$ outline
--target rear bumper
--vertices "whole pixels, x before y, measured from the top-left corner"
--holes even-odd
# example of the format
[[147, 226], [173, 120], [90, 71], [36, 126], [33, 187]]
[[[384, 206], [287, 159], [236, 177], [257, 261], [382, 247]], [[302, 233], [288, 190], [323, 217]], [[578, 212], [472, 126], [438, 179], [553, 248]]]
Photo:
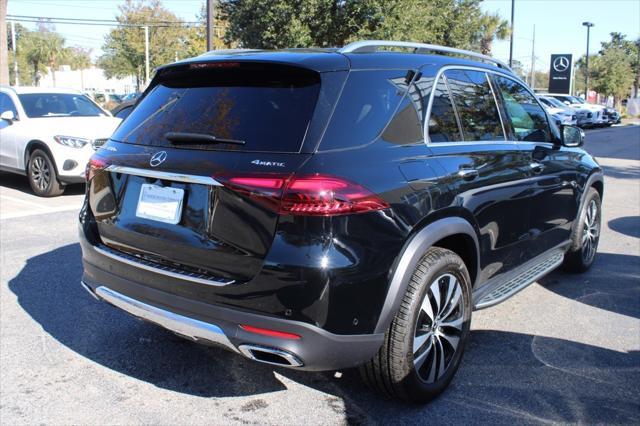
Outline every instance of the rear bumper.
[[[157, 281], [167, 280], [163, 275], [140, 269], [139, 274], [123, 276], [117, 273], [121, 268], [117, 260], [111, 259], [98, 252], [85, 238], [81, 230], [80, 237], [83, 254], [84, 271], [82, 281], [83, 287], [96, 297], [124, 310], [133, 315], [159, 325], [180, 335], [201, 343], [219, 345], [250, 358], [287, 367], [293, 367], [304, 370], [315, 371], [343, 369], [360, 365], [373, 357], [383, 342], [384, 334], [350, 335], [337, 335], [310, 324], [199, 302], [197, 298], [189, 299], [146, 286], [131, 279], [140, 275], [154, 274]], [[286, 339], [247, 332], [241, 328], [241, 324], [299, 335], [301, 339]], [[190, 286], [189, 282], [185, 281], [184, 286]], [[260, 356], [269, 352], [271, 356]]]

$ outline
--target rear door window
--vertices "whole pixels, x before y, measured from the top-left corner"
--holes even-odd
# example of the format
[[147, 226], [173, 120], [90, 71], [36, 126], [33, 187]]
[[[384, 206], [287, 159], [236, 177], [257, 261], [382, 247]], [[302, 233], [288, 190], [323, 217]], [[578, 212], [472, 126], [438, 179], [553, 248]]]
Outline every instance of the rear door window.
[[504, 140], [504, 134], [496, 102], [486, 73], [473, 70], [448, 70], [444, 73], [455, 108], [459, 117], [464, 141], [491, 141]]
[[449, 142], [462, 141], [462, 135], [453, 105], [447, 85], [446, 78], [443, 74], [440, 78], [434, 90], [433, 97], [433, 101], [431, 105], [431, 111], [428, 123], [428, 129], [429, 141], [434, 143], [441, 142]]
[[494, 80], [504, 104], [504, 108], [507, 114], [507, 118], [506, 122], [510, 125], [516, 140], [520, 141], [537, 142], [551, 142], [551, 136], [547, 116], [543, 109], [532, 94], [521, 84], [509, 78], [499, 76], [495, 76]]
[[174, 146], [165, 136], [168, 132], [199, 134], [227, 140], [240, 141], [245, 144], [217, 143], [207, 142], [179, 143], [179, 148], [285, 152], [298, 152], [313, 114], [320, 87], [320, 78], [318, 73], [296, 67], [238, 63], [192, 64], [167, 70], [157, 78], [158, 82], [144, 97], [116, 131], [111, 138], [120, 142], [159, 146]]

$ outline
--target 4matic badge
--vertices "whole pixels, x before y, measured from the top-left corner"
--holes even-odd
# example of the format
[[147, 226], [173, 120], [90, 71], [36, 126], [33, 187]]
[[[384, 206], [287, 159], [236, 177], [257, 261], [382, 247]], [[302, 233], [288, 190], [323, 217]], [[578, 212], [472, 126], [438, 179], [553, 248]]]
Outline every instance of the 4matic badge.
[[253, 164], [260, 166], [273, 167], [285, 167], [285, 163], [284, 162], [280, 162], [266, 161], [257, 159], [250, 162]]

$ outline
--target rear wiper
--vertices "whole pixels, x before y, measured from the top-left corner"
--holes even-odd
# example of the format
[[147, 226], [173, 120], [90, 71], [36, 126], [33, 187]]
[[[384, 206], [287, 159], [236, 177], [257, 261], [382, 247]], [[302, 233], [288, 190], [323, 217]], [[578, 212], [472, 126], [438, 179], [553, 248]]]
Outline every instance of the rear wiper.
[[173, 143], [179, 144], [218, 143], [224, 143], [231, 144], [244, 145], [246, 141], [218, 137], [211, 135], [198, 133], [176, 132], [169, 132], [165, 134], [165, 138]]

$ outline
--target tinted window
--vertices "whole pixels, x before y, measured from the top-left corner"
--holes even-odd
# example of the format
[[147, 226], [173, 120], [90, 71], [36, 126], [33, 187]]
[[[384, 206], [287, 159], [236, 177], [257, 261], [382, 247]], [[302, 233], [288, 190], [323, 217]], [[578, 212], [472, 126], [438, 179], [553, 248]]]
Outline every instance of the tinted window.
[[442, 142], [461, 141], [462, 137], [447, 85], [446, 78], [442, 76], [434, 90], [433, 99], [428, 124], [428, 132], [430, 142]]
[[159, 82], [144, 97], [111, 137], [121, 142], [160, 146], [172, 145], [164, 136], [169, 132], [195, 133], [246, 142], [242, 145], [203, 143], [181, 144], [181, 148], [202, 149], [224, 149], [281, 152], [295, 152], [299, 150], [314, 110], [320, 86], [318, 73], [292, 67], [229, 63], [225, 68], [216, 63], [171, 68], [159, 77]]
[[[322, 142], [321, 149], [326, 150], [357, 146], [371, 142], [381, 133], [396, 111], [408, 88], [406, 80], [407, 71], [391, 70], [384, 71], [352, 71], [349, 75]], [[403, 118], [412, 120], [411, 114], [417, 114], [409, 108]], [[411, 137], [416, 136], [415, 131], [411, 131]]]
[[48, 93], [35, 93], [31, 94], [22, 94], [18, 95], [27, 116], [33, 118], [49, 117], [82, 116], [96, 116], [105, 115], [104, 112], [83, 95]]
[[449, 89], [457, 112], [460, 119], [464, 141], [471, 141], [498, 140], [504, 139], [500, 118], [493, 94], [485, 73], [477, 71], [465, 70], [450, 70], [445, 72]]
[[14, 104], [10, 97], [6, 94], [4, 93], [0, 93], [0, 114], [5, 112], [6, 111], [11, 111], [14, 113], [14, 117], [17, 117], [17, 109], [16, 109]]
[[540, 142], [547, 142], [551, 140], [547, 118], [546, 114], [533, 95], [521, 84], [511, 79], [503, 77], [496, 77], [495, 80], [503, 101], [509, 122], [517, 140], [523, 141]]

